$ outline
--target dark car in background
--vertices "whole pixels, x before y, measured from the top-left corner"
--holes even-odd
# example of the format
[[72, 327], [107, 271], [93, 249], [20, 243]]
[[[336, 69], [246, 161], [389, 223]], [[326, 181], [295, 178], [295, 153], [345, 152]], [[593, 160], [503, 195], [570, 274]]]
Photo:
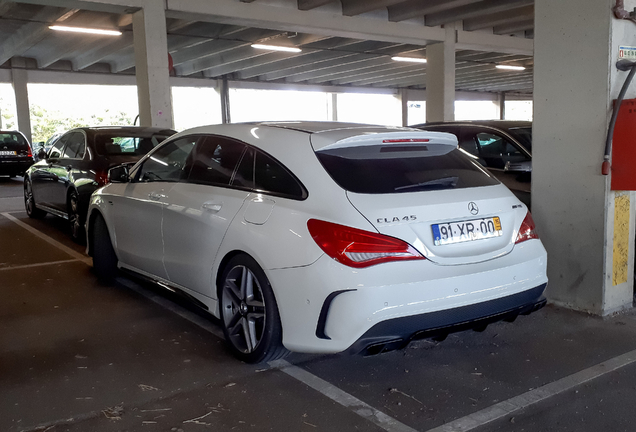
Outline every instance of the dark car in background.
[[97, 188], [107, 184], [107, 173], [110, 168], [117, 165], [135, 163], [162, 141], [176, 132], [170, 129], [128, 126], [114, 126], [112, 127], [84, 127], [71, 130], [62, 135], [47, 152], [41, 150], [38, 161], [25, 173], [24, 184], [24, 194], [26, 213], [33, 218], [40, 218], [49, 213], [69, 220], [72, 238], [79, 243], [84, 240], [83, 226], [90, 196]]
[[21, 132], [17, 131], [0, 130], [0, 175], [5, 176], [14, 177], [18, 175], [23, 175], [25, 172], [34, 162], [32, 151], [27, 139]]
[[413, 126], [418, 128], [433, 131], [448, 132], [457, 136], [460, 148], [476, 159], [512, 191], [523, 202], [530, 207], [530, 199], [532, 160], [532, 122], [528, 121], [500, 120], [484, 120], [480, 121], [463, 121], [433, 122]]

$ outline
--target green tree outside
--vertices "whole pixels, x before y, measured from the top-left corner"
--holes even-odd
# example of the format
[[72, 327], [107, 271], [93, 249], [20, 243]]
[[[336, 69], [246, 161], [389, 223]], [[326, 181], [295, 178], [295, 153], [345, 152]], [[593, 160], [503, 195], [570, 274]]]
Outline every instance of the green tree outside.
[[133, 120], [125, 112], [112, 112], [106, 109], [103, 116], [93, 115], [87, 118], [70, 118], [58, 111], [51, 111], [36, 105], [30, 107], [30, 116], [33, 142], [45, 142], [51, 136], [56, 133], [64, 132], [77, 127], [88, 126], [127, 125], [133, 125]]

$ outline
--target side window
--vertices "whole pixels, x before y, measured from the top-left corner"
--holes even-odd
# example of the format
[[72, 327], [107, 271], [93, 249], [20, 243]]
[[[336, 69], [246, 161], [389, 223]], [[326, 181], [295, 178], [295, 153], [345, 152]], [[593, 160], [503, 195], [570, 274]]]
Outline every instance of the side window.
[[80, 132], [76, 132], [71, 134], [71, 135], [67, 141], [67, 145], [64, 150], [62, 158], [81, 159], [83, 158], [86, 146], [85, 136]]
[[501, 136], [490, 133], [480, 132], [475, 136], [479, 145], [480, 155], [487, 163], [488, 167], [504, 169], [506, 162], [517, 162], [526, 160], [525, 156], [517, 147]]
[[170, 142], [163, 145], [150, 155], [140, 167], [136, 176], [137, 181], [144, 182], [166, 181], [171, 182], [176, 182], [185, 180], [188, 176], [191, 166], [191, 154], [199, 136], [188, 136]]
[[256, 152], [254, 168], [254, 188], [258, 191], [299, 199], [304, 199], [306, 196], [304, 190], [296, 178], [282, 165], [271, 157], [261, 152]]
[[58, 139], [50, 150], [48, 156], [49, 159], [57, 159], [61, 157], [62, 157], [62, 150], [65, 145], [68, 141], [70, 137], [71, 134], [67, 134]]
[[234, 172], [244, 153], [246, 145], [238, 141], [216, 136], [207, 136], [195, 149], [192, 169], [188, 180], [193, 183], [209, 185], [227, 186], [230, 185]]

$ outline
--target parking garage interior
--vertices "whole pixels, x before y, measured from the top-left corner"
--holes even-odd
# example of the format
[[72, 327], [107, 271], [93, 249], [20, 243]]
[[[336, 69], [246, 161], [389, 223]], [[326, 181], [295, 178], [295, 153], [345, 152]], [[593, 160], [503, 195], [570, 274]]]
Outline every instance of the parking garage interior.
[[[456, 100], [496, 101], [503, 116], [507, 101], [533, 100], [532, 212], [548, 255], [548, 307], [514, 322], [493, 324], [484, 331], [457, 333], [442, 342], [424, 338], [401, 350], [370, 357], [296, 354], [271, 364], [249, 365], [235, 361], [224, 346], [222, 330], [210, 316], [158, 287], [122, 275], [112, 287], [98, 283], [84, 248], [70, 241], [65, 221], [50, 217], [32, 221], [24, 211], [22, 178], [0, 178], [0, 365], [0, 431], [215, 430], [365, 430], [411, 431], [632, 430], [634, 413], [629, 408], [634, 385], [636, 319], [633, 312], [635, 201], [633, 190], [613, 184], [622, 161], [609, 159], [612, 169], [603, 175], [604, 148], [614, 105], [629, 71], [616, 69], [617, 61], [636, 51], [635, 1], [465, 0], [439, 1], [409, 0], [31, 0], [19, 2], [0, 1], [0, 83], [11, 84], [15, 101], [18, 129], [31, 139], [28, 84], [136, 85], [141, 126], [174, 127], [171, 87], [211, 88], [218, 91], [222, 123], [231, 123], [230, 89], [321, 91], [336, 99], [346, 93], [394, 95], [400, 102], [402, 126], [409, 126], [408, 101], [426, 101], [426, 121], [453, 120]], [[54, 31], [53, 25], [120, 31], [116, 38]], [[259, 50], [254, 44], [281, 46], [295, 51]], [[636, 98], [636, 84], [626, 87], [625, 100]], [[338, 120], [337, 103], [331, 103], [330, 120]], [[515, 71], [496, 69], [499, 65], [525, 68]], [[635, 141], [628, 126], [627, 146]]]

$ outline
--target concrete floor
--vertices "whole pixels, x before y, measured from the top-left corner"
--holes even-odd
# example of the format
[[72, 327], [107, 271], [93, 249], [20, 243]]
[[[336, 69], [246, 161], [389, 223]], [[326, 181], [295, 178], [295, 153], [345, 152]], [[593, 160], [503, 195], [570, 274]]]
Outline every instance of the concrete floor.
[[49, 215], [43, 220], [30, 220], [23, 211], [21, 179], [0, 179], [0, 418], [0, 431], [284, 431], [577, 431], [633, 431], [636, 418], [633, 401], [636, 387], [636, 314], [631, 311], [607, 320], [549, 306], [516, 322], [492, 324], [484, 333], [469, 332], [452, 335], [444, 342], [416, 341], [406, 349], [373, 357], [291, 355], [284, 364], [246, 365], [235, 360], [225, 348], [219, 327], [207, 316], [154, 287], [121, 277], [115, 286], [99, 286], [90, 266], [68, 251], [83, 254], [83, 248], [70, 241], [65, 222]]

